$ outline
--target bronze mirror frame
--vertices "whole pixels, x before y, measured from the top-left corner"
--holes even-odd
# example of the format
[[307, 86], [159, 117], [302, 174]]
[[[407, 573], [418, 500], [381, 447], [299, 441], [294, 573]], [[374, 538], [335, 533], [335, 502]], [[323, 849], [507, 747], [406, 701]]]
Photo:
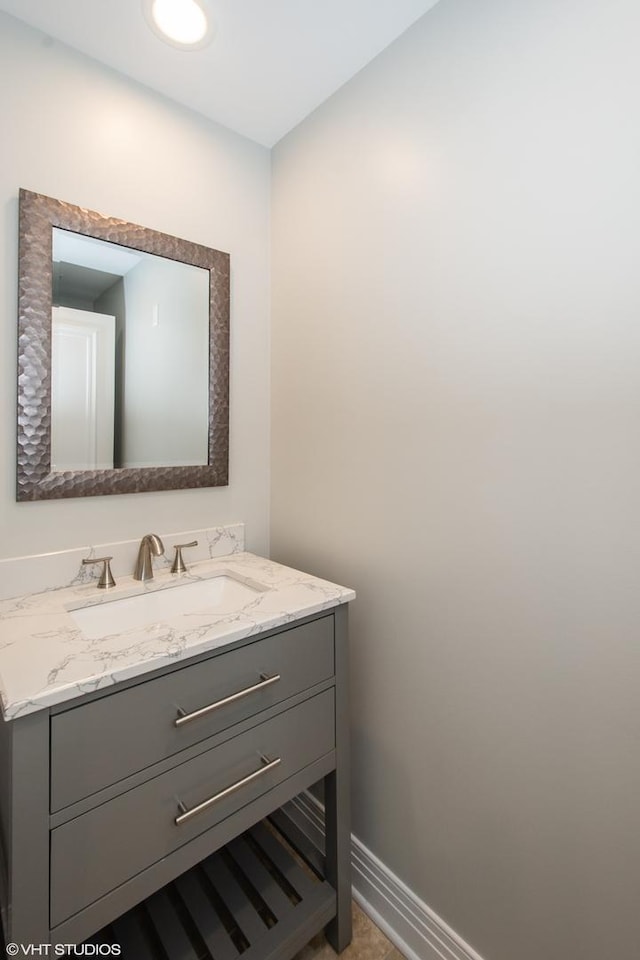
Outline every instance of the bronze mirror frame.
[[[228, 485], [230, 261], [229, 254], [101, 214], [21, 188], [19, 196], [18, 390], [17, 469], [17, 501], [28, 501]], [[51, 472], [52, 231], [54, 227], [114, 243], [169, 259], [204, 268], [209, 271], [209, 372], [208, 465], [125, 468]]]

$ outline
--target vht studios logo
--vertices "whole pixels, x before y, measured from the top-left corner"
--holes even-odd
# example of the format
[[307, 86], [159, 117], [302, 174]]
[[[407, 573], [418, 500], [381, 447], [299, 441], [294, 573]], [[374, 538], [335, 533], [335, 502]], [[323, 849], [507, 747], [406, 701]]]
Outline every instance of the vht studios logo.
[[61, 957], [65, 956], [90, 957], [121, 956], [121, 946], [117, 944], [54, 944], [25, 944], [9, 943], [6, 947], [6, 954], [10, 957]]

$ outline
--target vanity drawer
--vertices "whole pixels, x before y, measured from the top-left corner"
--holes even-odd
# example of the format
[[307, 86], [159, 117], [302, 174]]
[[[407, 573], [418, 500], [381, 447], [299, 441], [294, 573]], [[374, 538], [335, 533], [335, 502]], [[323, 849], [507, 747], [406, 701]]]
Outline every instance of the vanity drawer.
[[[56, 811], [213, 735], [332, 676], [334, 672], [333, 616], [328, 616], [246, 645], [53, 716], [51, 720], [51, 811]], [[176, 724], [181, 712], [188, 715], [214, 704], [214, 709]]]
[[[332, 751], [335, 745], [334, 690], [329, 689], [245, 732], [53, 830], [51, 834], [51, 925], [55, 926], [264, 793], [308, 764]], [[245, 783], [178, 825], [175, 821], [180, 814], [179, 802], [191, 809], [241, 781]], [[263, 756], [273, 764], [267, 769]]]

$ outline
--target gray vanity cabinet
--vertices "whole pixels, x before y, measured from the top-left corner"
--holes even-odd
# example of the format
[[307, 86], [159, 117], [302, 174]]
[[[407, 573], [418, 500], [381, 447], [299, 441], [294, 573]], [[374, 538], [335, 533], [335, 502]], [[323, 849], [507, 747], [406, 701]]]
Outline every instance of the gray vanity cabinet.
[[[323, 888], [331, 892], [312, 913], [301, 911], [297, 930], [288, 919], [282, 944], [272, 938], [263, 956], [286, 958], [325, 925], [334, 949], [344, 949], [351, 937], [347, 690], [347, 609], [339, 605], [326, 612], [247, 639], [0, 725], [0, 818], [3, 860], [0, 865], [2, 920], [6, 940], [17, 944], [80, 943], [149, 897], [158, 909], [160, 892], [177, 878], [186, 890], [190, 871], [248, 831], [273, 847], [271, 832], [255, 825], [313, 783], [324, 779], [326, 822]], [[210, 871], [227, 870], [222, 862]]]

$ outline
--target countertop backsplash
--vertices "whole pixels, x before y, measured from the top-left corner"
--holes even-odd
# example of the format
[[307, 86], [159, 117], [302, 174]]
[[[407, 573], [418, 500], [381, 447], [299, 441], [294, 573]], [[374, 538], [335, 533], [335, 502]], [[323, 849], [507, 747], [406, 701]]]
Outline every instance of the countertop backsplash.
[[145, 530], [138, 538], [114, 543], [95, 544], [43, 554], [0, 560], [0, 600], [87, 583], [101, 575], [101, 565], [83, 566], [82, 559], [90, 557], [112, 556], [111, 568], [115, 578], [132, 575], [141, 538], [147, 532], [157, 533], [164, 542], [165, 554], [152, 560], [158, 571], [172, 564], [175, 544], [198, 540], [198, 546], [184, 551], [184, 560], [187, 566], [191, 563], [227, 556], [245, 551], [245, 533], [244, 522], [174, 533], [166, 533], [160, 530]]

